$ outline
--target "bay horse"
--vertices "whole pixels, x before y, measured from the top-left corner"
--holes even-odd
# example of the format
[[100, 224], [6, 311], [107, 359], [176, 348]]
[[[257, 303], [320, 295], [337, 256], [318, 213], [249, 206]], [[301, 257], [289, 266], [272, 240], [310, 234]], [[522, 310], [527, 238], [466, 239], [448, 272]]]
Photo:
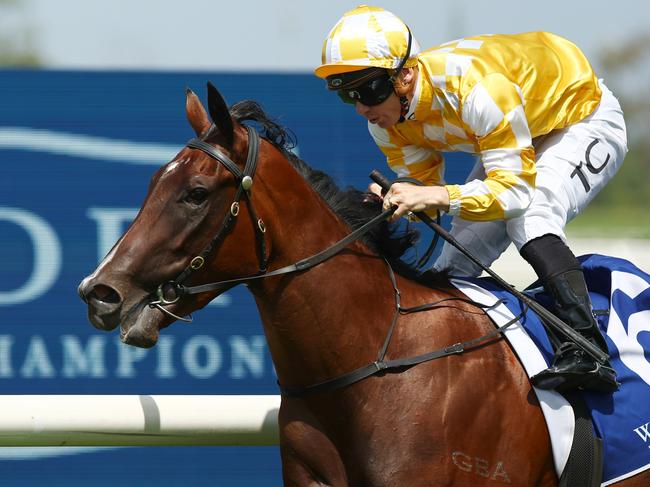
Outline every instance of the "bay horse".
[[[414, 356], [493, 332], [494, 326], [484, 312], [462, 297], [443, 275], [418, 274], [398, 259], [413, 242], [413, 232], [384, 221], [334, 255], [308, 267], [272, 274], [325, 250], [381, 212], [381, 201], [357, 190], [340, 190], [326, 174], [312, 169], [286, 149], [287, 134], [252, 101], [240, 102], [229, 110], [218, 90], [208, 83], [208, 114], [196, 94], [186, 91], [186, 116], [197, 137], [153, 175], [146, 199], [134, 221], [96, 270], [78, 286], [93, 326], [107, 331], [119, 327], [123, 342], [140, 347], [154, 346], [161, 330], [180, 317], [198, 309], [246, 276], [263, 276], [244, 281], [256, 300], [278, 379], [285, 393], [341, 376], [377, 360], [377, 351], [385, 347], [386, 360]], [[505, 484], [520, 486], [557, 486], [548, 431], [531, 384], [509, 345], [499, 337], [463, 353], [376, 374], [344, 387], [326, 389], [310, 395], [283, 394], [279, 416], [280, 448], [285, 486], [483, 486]], [[182, 294], [180, 282], [199, 285], [217, 280], [224, 283], [199, 294]], [[404, 309], [433, 301], [441, 304], [421, 313], [394, 314], [398, 300]], [[649, 485], [648, 472], [619, 483], [627, 487]], [[254, 121], [266, 136], [260, 140], [245, 120]], [[397, 318], [389, 343], [384, 339]]]

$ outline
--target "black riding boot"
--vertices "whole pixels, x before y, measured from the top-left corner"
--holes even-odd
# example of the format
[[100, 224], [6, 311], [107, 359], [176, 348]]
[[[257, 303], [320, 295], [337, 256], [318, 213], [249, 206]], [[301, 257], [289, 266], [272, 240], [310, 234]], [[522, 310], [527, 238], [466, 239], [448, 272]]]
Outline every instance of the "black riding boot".
[[[592, 312], [591, 302], [580, 264], [565, 243], [555, 235], [546, 235], [526, 244], [521, 250], [522, 256], [533, 266], [549, 295], [553, 299], [557, 316], [579, 333], [603, 351], [609, 353], [606, 342], [599, 329]], [[537, 374], [531, 379], [534, 385], [542, 389], [554, 389], [560, 392], [576, 389], [581, 389], [602, 392], [612, 392], [618, 389], [615, 372], [608, 360], [600, 363], [572, 341], [568, 341], [561, 344], [557, 350], [551, 367]]]
[[[573, 342], [565, 342], [558, 348], [551, 367], [535, 375], [532, 379], [534, 386], [544, 389], [554, 389], [560, 392], [573, 389], [581, 389], [602, 392], [612, 392], [618, 389], [615, 372], [608, 360], [603, 363], [599, 362]], [[571, 270], [551, 278], [545, 283], [544, 287], [554, 300], [557, 316], [604, 352], [609, 353], [606, 342], [599, 329], [592, 313], [591, 303], [581, 270]]]

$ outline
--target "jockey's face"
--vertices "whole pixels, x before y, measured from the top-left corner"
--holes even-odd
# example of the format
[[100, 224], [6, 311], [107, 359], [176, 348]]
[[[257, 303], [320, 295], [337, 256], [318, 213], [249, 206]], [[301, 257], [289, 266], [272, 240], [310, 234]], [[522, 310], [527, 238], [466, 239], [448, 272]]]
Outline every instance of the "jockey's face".
[[355, 108], [358, 114], [365, 118], [371, 123], [375, 124], [384, 129], [391, 127], [399, 121], [401, 114], [401, 106], [399, 98], [395, 93], [392, 93], [385, 101], [379, 104], [371, 106], [365, 105], [358, 101], [355, 104]]

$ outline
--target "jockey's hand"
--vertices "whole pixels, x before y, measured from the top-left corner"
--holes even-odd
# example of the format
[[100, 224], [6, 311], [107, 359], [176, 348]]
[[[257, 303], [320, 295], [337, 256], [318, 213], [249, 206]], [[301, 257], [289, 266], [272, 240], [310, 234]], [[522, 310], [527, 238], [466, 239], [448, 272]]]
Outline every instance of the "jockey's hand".
[[380, 185], [376, 183], [372, 182], [368, 187], [368, 192], [369, 192], [376, 195], [380, 197], [382, 197], [382, 189]]
[[383, 204], [383, 210], [387, 209], [391, 207], [397, 207], [391, 219], [393, 221], [412, 212], [414, 213], [437, 209], [445, 211], [449, 211], [449, 194], [444, 186], [418, 186], [405, 183], [394, 183], [384, 197]]

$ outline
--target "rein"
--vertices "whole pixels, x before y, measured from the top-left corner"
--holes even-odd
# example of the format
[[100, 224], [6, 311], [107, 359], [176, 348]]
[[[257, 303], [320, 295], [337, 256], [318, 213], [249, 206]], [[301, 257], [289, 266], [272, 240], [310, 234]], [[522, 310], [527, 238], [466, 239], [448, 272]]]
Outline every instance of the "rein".
[[236, 285], [275, 276], [307, 270], [327, 260], [340, 252], [352, 242], [358, 239], [379, 223], [392, 215], [395, 209], [390, 209], [381, 213], [334, 244], [326, 249], [318, 253], [294, 263], [278, 269], [261, 274], [200, 285], [194, 286], [189, 286], [177, 285], [177, 291], [180, 296], [184, 295], [197, 294], [211, 291], [228, 289]]
[[[246, 164], [243, 171], [222, 151], [201, 139], [193, 138], [187, 143], [187, 147], [200, 150], [223, 165], [235, 178], [238, 184], [234, 200], [219, 229], [209, 244], [191, 260], [188, 266], [174, 279], [158, 286], [156, 293], [157, 300], [151, 301], [147, 304], [174, 318], [188, 322], [192, 320], [178, 316], [165, 307], [179, 301], [182, 296], [229, 289], [236, 285], [275, 276], [305, 271], [335, 256], [352, 242], [358, 239], [379, 223], [389, 218], [396, 208], [385, 210], [328, 248], [302, 260], [272, 271], [267, 271], [268, 259], [264, 234], [267, 230], [263, 221], [258, 218], [252, 203], [251, 190], [259, 153], [260, 137], [252, 127], [246, 126], [249, 140]], [[377, 374], [414, 365], [450, 355], [460, 354], [486, 343], [504, 333], [507, 328], [518, 321], [522, 314], [491, 332], [471, 340], [454, 344], [428, 353], [406, 358], [389, 360], [385, 359], [399, 316], [444, 307], [444, 303], [450, 301], [461, 301], [481, 309], [484, 313], [503, 302], [500, 300], [490, 306], [460, 297], [452, 297], [410, 308], [401, 307], [401, 298], [394, 272], [386, 260], [390, 279], [395, 293], [395, 310], [385, 339], [376, 361], [338, 377], [304, 387], [287, 387], [279, 384], [282, 395], [289, 397], [299, 397], [336, 390]], [[245, 196], [252, 218], [257, 224], [255, 228], [258, 247], [259, 273], [255, 275], [193, 286], [182, 285], [194, 272], [202, 268], [207, 258], [221, 243], [232, 228], [239, 213], [240, 202]], [[175, 293], [172, 299], [165, 297], [168, 291]], [[432, 249], [426, 252], [427, 259]]]

